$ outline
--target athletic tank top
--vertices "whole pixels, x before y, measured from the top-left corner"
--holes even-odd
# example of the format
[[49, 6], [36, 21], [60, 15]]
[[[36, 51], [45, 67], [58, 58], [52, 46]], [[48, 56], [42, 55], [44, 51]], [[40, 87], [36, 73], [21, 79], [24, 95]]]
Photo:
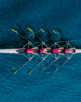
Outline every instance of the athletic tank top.
[[33, 49], [32, 51], [33, 48], [30, 48], [25, 51], [28, 53], [33, 53]]
[[53, 49], [53, 53], [59, 53], [59, 48], [55, 49]]
[[65, 49], [65, 53], [69, 53], [70, 51], [70, 49]]

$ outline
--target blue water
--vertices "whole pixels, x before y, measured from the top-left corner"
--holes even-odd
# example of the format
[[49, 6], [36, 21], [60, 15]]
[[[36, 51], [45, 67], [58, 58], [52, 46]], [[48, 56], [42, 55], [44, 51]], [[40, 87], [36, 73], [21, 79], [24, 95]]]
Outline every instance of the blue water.
[[[42, 67], [47, 64], [48, 64], [48, 61], [42, 64], [36, 69], [33, 71], [31, 75], [27, 75], [27, 73], [28, 69], [32, 69], [35, 63], [36, 63], [41, 60], [39, 59], [37, 60], [36, 58], [31, 62], [24, 67], [15, 75], [13, 75], [13, 71], [18, 69], [20, 65], [22, 65], [27, 59], [20, 55], [16, 55], [10, 54], [12, 55], [4, 54], [0, 54], [0, 102], [80, 102], [81, 100], [81, 63], [80, 58], [81, 60], [81, 54], [77, 55], [74, 55], [72, 59], [65, 65], [55, 73], [47, 73], [43, 72], [42, 74], [39, 70], [41, 66]], [[14, 44], [10, 42], [13, 42], [19, 40], [18, 36], [17, 36], [11, 31], [11, 27], [18, 29], [18, 27], [23, 27], [21, 28], [26, 30], [27, 26], [31, 26], [35, 31], [39, 31], [40, 27], [42, 27], [45, 25], [49, 28], [50, 32], [53, 29], [60, 28], [64, 37], [70, 40], [76, 40], [76, 43], [80, 44], [81, 34], [81, 0], [0, 0], [0, 43], [5, 43], [8, 48], [7, 43], [11, 44], [10, 45]], [[54, 67], [53, 65], [49, 67], [50, 70], [55, 68]]]

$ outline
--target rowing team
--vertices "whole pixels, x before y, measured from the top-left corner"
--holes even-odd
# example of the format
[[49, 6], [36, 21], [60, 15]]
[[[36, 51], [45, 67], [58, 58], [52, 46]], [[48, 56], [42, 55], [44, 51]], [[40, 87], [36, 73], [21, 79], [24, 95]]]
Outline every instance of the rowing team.
[[58, 54], [72, 53], [74, 54], [76, 52], [75, 48], [62, 48], [64, 47], [56, 48], [51, 49], [53, 48], [43, 48], [39, 49], [38, 47], [34, 47], [32, 48], [28, 48], [26, 49], [26, 53], [36, 54], [40, 54], [38, 53], [43, 54], [53, 54], [51, 53], [55, 54], [53, 53]]

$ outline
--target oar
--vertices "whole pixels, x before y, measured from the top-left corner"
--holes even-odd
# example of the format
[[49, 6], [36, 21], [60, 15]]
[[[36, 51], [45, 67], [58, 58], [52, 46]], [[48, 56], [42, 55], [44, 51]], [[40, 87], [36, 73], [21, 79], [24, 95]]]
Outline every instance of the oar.
[[18, 31], [13, 28], [11, 30], [15, 33], [21, 37], [23, 37], [21, 38], [27, 42], [30, 42], [28, 40], [24, 38], [25, 37], [20, 34], [19, 33]]
[[18, 69], [12, 73], [15, 74], [27, 64], [36, 56], [34, 55], [30, 60], [26, 62], [20, 67], [18, 68], [20, 69]]
[[57, 68], [55, 68], [57, 69], [52, 72], [54, 72], [58, 71], [61, 67], [67, 63], [70, 59], [67, 59], [66, 61]]
[[27, 64], [30, 60], [29, 61], [25, 63], [20, 67], [18, 68], [20, 69], [18, 69], [12, 73], [15, 74], [23, 67]]
[[71, 57], [70, 57], [62, 64], [57, 68], [55, 68], [57, 69], [52, 72], [54, 72], [58, 71], [61, 67], [67, 63], [73, 56], [73, 55], [72, 53]]
[[34, 69], [38, 67], [36, 66], [39, 66], [43, 61], [43, 60], [39, 63], [34, 67], [33, 66], [32, 70], [31, 70], [26, 73], [31, 74]]
[[48, 54], [45, 58], [34, 67], [33, 66], [32, 70], [31, 70], [26, 73], [31, 74], [33, 70], [37, 68], [42, 62], [46, 60], [46, 59], [49, 55]]
[[60, 54], [59, 58], [58, 58], [54, 60], [46, 66], [44, 67], [40, 70], [41, 72], [45, 70], [46, 68], [47, 70], [47, 67], [51, 65], [60, 59], [61, 55]]

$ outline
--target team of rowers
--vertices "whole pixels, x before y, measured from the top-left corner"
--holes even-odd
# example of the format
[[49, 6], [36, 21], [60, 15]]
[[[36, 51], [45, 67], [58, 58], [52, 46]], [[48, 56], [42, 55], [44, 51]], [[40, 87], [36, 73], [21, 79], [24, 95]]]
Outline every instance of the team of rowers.
[[34, 48], [30, 48], [26, 49], [26, 53], [36, 54], [40, 54], [38, 53], [43, 54], [50, 54], [54, 53], [59, 54], [71, 53], [75, 53], [76, 52], [75, 48], [62, 48], [64, 47], [56, 48], [51, 49], [53, 48], [41, 48], [41, 49], [37, 47], [32, 47]]

